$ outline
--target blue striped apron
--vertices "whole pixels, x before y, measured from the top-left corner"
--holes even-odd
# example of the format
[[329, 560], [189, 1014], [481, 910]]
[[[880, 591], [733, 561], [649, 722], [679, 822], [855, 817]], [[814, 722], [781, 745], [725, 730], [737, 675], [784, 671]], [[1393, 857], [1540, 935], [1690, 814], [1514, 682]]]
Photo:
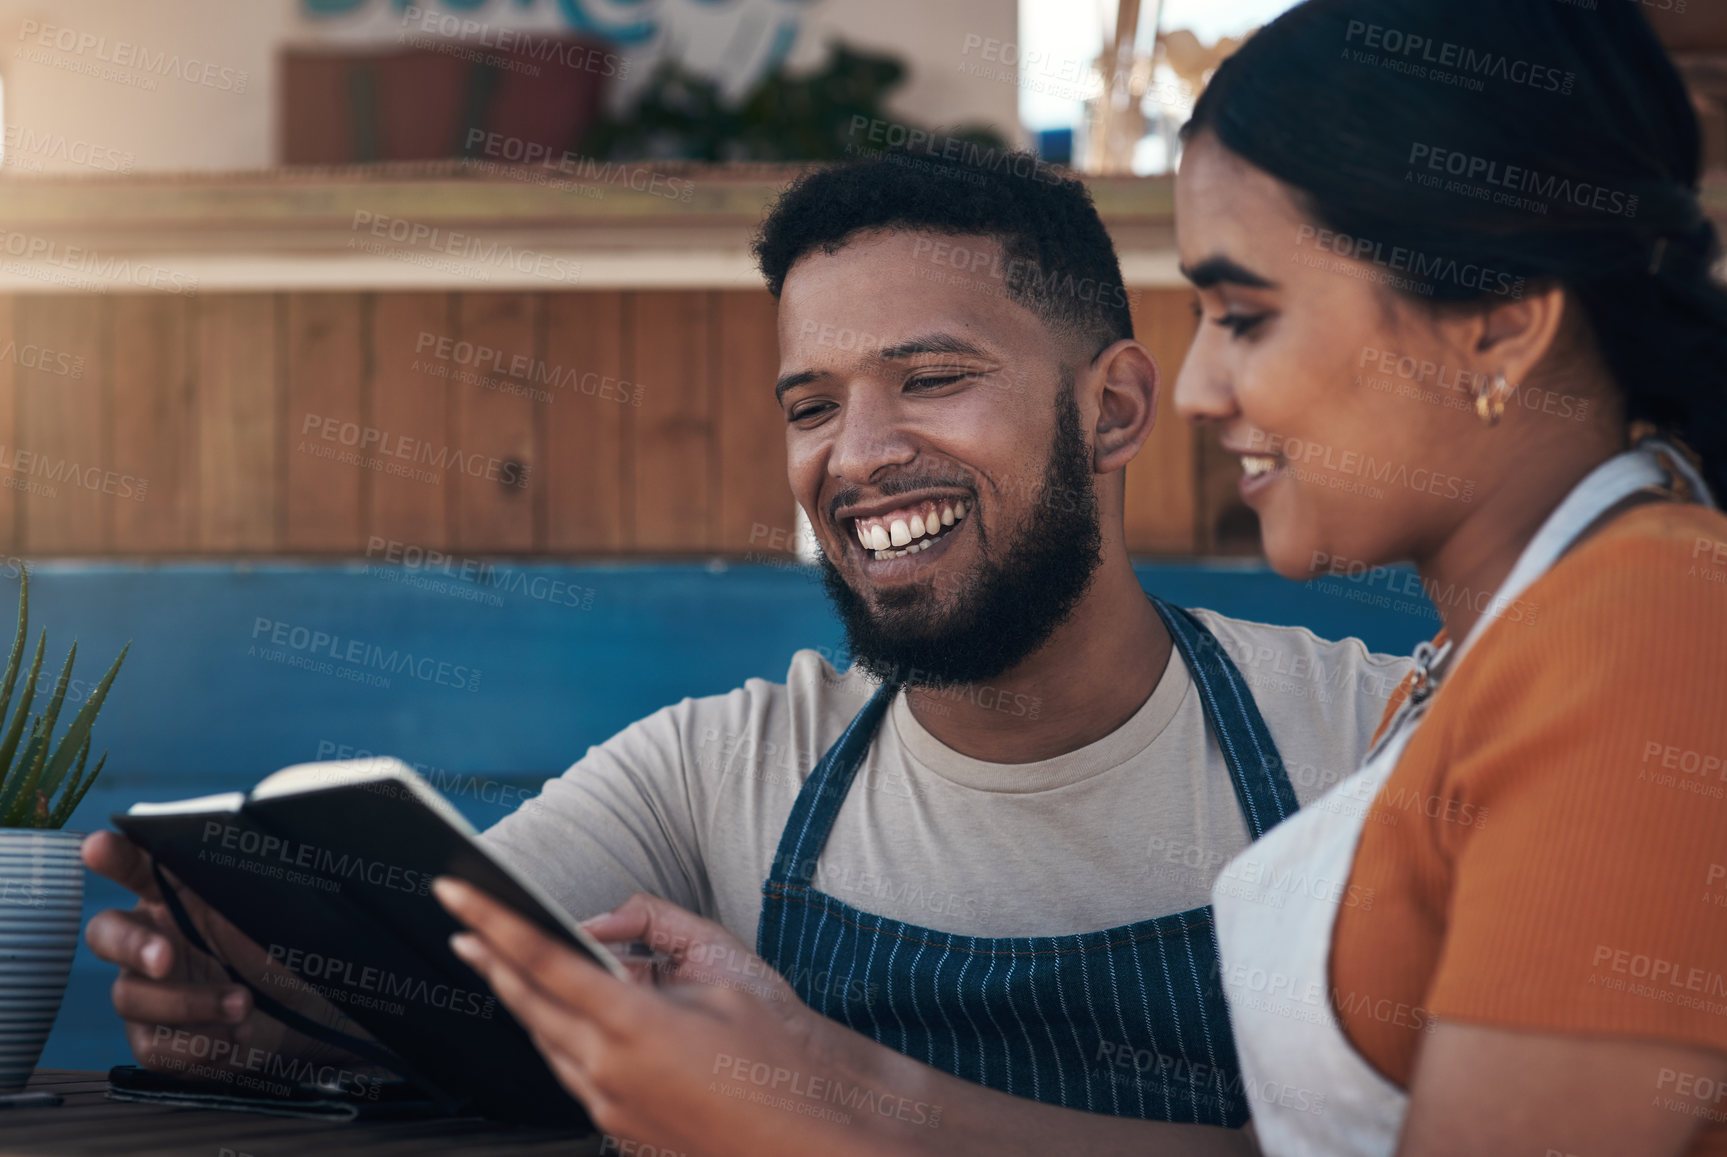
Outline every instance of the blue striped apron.
[[[1060, 1106], [1126, 1117], [1240, 1127], [1250, 1116], [1224, 1000], [1210, 906], [1089, 933], [1058, 936], [983, 938], [945, 933], [866, 913], [812, 887], [816, 862], [881, 719], [899, 688], [890, 682], [879, 689], [812, 771], [795, 801], [765, 888], [756, 949], [812, 1007], [885, 1045], [977, 1084]], [[1189, 612], [1152, 598], [1200, 694], [1206, 720], [1218, 740], [1252, 838], [1257, 839], [1299, 807], [1274, 743], [1239, 672], [1209, 630]]]

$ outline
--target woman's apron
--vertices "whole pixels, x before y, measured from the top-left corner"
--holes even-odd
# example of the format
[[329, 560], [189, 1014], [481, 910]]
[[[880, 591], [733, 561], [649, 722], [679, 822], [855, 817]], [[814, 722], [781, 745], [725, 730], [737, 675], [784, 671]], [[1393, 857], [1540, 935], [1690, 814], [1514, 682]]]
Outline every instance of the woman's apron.
[[[1407, 1095], [1370, 1066], [1344, 1035], [1332, 1005], [1329, 960], [1338, 903], [1291, 888], [1284, 904], [1273, 909], [1225, 889], [1215, 889], [1213, 905], [1237, 1047], [1248, 1089], [1308, 1088], [1323, 1093], [1322, 1111], [1312, 1111], [1311, 1098], [1259, 1097], [1255, 1107], [1255, 1129], [1262, 1151], [1272, 1157], [1383, 1157], [1395, 1151], [1407, 1106]], [[1224, 874], [1347, 881], [1370, 806], [1395, 767], [1445, 671], [1453, 669], [1498, 611], [1513, 604], [1604, 513], [1641, 489], [1666, 485], [1670, 477], [1648, 442], [1601, 465], [1573, 489], [1528, 544], [1489, 607], [1454, 654], [1449, 643], [1437, 651], [1425, 642], [1416, 649], [1417, 686], [1367, 754], [1362, 769], [1226, 866]], [[1672, 452], [1673, 468], [1706, 500], [1708, 487]]]
[[[981, 1085], [1048, 1103], [1112, 1115], [1239, 1127], [1248, 1118], [1226, 1005], [1218, 986], [1216, 945], [1208, 906], [1095, 932], [1058, 936], [983, 938], [946, 933], [866, 913], [812, 887], [816, 863], [875, 732], [898, 688], [890, 682], [879, 689], [812, 771], [793, 805], [764, 893], [757, 948], [813, 1009], [907, 1055]], [[1252, 838], [1258, 839], [1299, 806], [1275, 746], [1239, 672], [1208, 629], [1188, 612], [1152, 598], [1200, 694], [1206, 720], [1218, 740]]]

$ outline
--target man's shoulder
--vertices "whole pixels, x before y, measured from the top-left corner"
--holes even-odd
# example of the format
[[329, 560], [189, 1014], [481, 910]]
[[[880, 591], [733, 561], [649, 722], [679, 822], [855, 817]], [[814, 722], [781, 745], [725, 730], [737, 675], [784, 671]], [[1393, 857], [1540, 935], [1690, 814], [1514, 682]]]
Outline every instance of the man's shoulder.
[[1371, 652], [1362, 640], [1352, 637], [1329, 641], [1305, 627], [1276, 625], [1229, 617], [1199, 608], [1194, 613], [1216, 635], [1222, 652], [1233, 662], [1253, 692], [1262, 713], [1269, 718], [1290, 713], [1316, 719], [1342, 714], [1365, 720], [1370, 727], [1378, 724], [1384, 705], [1412, 668], [1412, 658]]
[[834, 653], [825, 648], [806, 648], [795, 652], [789, 665], [785, 690], [793, 698], [848, 704], [861, 708], [878, 687], [856, 667], [849, 664], [842, 670], [832, 660]]
[[793, 654], [783, 683], [760, 677], [747, 678], [741, 686], [720, 694], [687, 698], [664, 709], [680, 727], [697, 729], [696, 739], [728, 728], [733, 731], [781, 726], [793, 718], [821, 723], [835, 716], [848, 720], [865, 704], [876, 687], [854, 668], [838, 671], [824, 650], [802, 649]]
[[1323, 638], [1305, 626], [1270, 624], [1227, 616], [1202, 608], [1190, 609], [1218, 639], [1222, 649], [1247, 678], [1266, 675], [1301, 678], [1318, 666], [1327, 678], [1337, 671], [1362, 672], [1368, 677], [1385, 677], [1394, 687], [1413, 665], [1410, 657], [1371, 652], [1361, 639], [1351, 636], [1336, 640]]
[[1303, 627], [1271, 625], [1198, 610], [1194, 612], [1219, 640], [1220, 647], [1240, 671], [1280, 751], [1297, 797], [1305, 806], [1356, 769], [1389, 698], [1412, 667], [1412, 659], [1371, 652], [1359, 638], [1328, 640]]

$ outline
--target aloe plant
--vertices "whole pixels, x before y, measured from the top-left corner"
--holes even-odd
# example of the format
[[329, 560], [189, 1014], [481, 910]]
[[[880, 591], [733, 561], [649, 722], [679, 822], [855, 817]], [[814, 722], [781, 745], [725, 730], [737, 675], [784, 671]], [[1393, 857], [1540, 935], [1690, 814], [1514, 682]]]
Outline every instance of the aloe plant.
[[86, 776], [85, 767], [91, 744], [91, 728], [129, 648], [129, 642], [72, 720], [56, 745], [51, 741], [70, 682], [77, 646], [75, 640], [45, 711], [32, 717], [30, 712], [36, 693], [46, 645], [46, 631], [41, 632], [27, 679], [15, 704], [13, 699], [27, 638], [28, 573], [22, 574], [18, 624], [0, 695], [0, 722], [11, 716], [0, 736], [0, 827], [61, 829], [106, 763], [106, 751]]

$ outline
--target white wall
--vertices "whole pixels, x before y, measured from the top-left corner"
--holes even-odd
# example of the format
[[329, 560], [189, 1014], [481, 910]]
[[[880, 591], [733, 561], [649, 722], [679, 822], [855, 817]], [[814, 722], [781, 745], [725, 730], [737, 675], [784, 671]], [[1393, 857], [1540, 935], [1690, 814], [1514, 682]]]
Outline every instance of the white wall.
[[[76, 171], [112, 167], [117, 158], [130, 158], [138, 169], [221, 169], [258, 167], [272, 163], [275, 137], [272, 50], [287, 32], [292, 0], [179, 0], [141, 3], [129, 0], [0, 0], [0, 77], [4, 83], [4, 118], [7, 128], [6, 169]], [[196, 60], [195, 81], [103, 63], [142, 51], [152, 64], [159, 55], [167, 69], [176, 57], [188, 73]], [[48, 28], [70, 30], [72, 50], [42, 47], [37, 41]], [[103, 68], [145, 85], [129, 84], [99, 73]], [[204, 83], [203, 64], [218, 70]]]
[[[265, 167], [276, 160], [275, 50], [288, 43], [370, 44], [395, 42], [404, 30], [402, 0], [326, 0], [326, 6], [353, 5], [341, 15], [309, 16], [306, 0], [0, 0], [0, 79], [4, 82], [5, 168], [21, 172], [226, 170]], [[797, 71], [820, 62], [831, 39], [893, 52], [908, 62], [912, 75], [891, 107], [908, 120], [945, 126], [983, 122], [1017, 135], [1017, 92], [1013, 86], [964, 73], [967, 38], [1011, 40], [1016, 24], [1015, 0], [653, 0], [625, 7], [609, 0], [452, 0], [450, 0], [473, 8], [438, 10], [496, 28], [552, 31], [569, 27], [562, 5], [575, 5], [608, 26], [647, 19], [653, 30], [639, 42], [618, 48], [631, 62], [628, 85], [640, 82], [660, 53], [675, 51], [692, 66], [741, 89], [768, 67], [790, 37], [789, 65]]]

